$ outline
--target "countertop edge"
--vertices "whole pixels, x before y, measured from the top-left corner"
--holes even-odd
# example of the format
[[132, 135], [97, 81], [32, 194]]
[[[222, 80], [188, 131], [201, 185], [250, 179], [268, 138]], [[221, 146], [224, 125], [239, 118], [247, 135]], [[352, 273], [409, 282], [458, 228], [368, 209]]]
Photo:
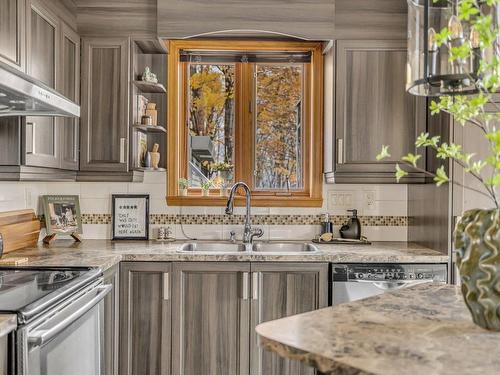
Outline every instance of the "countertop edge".
[[363, 370], [346, 365], [338, 361], [333, 360], [320, 355], [304, 351], [268, 338], [262, 335], [257, 326], [256, 330], [259, 335], [261, 348], [277, 354], [282, 357], [292, 360], [299, 361], [313, 367], [326, 374], [357, 375], [373, 375], [372, 373], [364, 371]]

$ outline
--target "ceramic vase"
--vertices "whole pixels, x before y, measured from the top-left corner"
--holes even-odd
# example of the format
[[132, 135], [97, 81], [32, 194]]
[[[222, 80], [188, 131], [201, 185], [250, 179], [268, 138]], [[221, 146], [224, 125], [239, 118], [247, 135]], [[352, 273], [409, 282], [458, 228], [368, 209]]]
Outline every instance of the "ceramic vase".
[[500, 331], [500, 209], [484, 210], [476, 209], [465, 212], [457, 224], [454, 233], [454, 239], [456, 251], [456, 263], [459, 270], [462, 285], [461, 286], [465, 302], [471, 313], [474, 323], [488, 330]]

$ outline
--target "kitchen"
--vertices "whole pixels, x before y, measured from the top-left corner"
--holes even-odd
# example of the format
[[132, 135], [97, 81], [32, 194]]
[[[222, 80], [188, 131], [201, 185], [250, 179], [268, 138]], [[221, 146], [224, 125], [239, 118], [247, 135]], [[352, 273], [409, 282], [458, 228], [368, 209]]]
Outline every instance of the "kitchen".
[[[495, 190], [498, 153], [487, 113], [496, 114], [496, 82], [481, 70], [496, 69], [487, 46], [489, 29], [479, 27], [483, 10], [463, 16], [465, 0], [447, 6], [426, 1], [398, 0], [233, 1], [139, 0], [131, 1], [49, 0], [0, 0], [0, 275], [0, 367], [4, 374], [234, 374], [271, 375], [367, 373], [371, 374], [416, 373], [497, 373], [500, 365], [494, 359], [496, 315], [484, 312], [488, 305], [467, 292], [477, 287], [495, 303], [495, 288], [486, 281], [478, 251], [494, 271], [500, 262], [494, 255], [500, 246]], [[456, 355], [443, 348], [467, 334], [478, 341], [458, 347]], [[475, 94], [459, 108], [443, 97]], [[474, 219], [462, 213], [479, 207], [485, 215]], [[448, 329], [446, 338], [431, 334], [441, 326]], [[477, 231], [466, 231], [468, 220], [479, 226]], [[492, 343], [488, 350], [476, 350], [485, 342]]]

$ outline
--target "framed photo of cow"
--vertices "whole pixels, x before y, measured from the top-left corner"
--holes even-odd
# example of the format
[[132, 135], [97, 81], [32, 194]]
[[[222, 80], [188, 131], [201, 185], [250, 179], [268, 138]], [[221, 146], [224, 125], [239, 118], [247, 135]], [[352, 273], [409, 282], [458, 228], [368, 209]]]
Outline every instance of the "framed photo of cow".
[[69, 235], [78, 242], [81, 242], [82, 226], [82, 221], [79, 200], [79, 195], [43, 195], [42, 200], [46, 231], [46, 237], [44, 238], [44, 242], [49, 244], [59, 235]]

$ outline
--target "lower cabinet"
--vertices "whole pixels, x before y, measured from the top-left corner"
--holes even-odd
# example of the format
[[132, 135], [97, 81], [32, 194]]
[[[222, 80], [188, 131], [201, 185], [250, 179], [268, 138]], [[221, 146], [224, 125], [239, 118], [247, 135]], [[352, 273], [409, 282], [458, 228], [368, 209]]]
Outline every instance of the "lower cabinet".
[[170, 337], [171, 327], [170, 279], [171, 263], [153, 262], [122, 262], [120, 270], [120, 296], [121, 300], [120, 317], [120, 354], [119, 375], [171, 375], [171, 341]]
[[315, 370], [297, 362], [283, 359], [277, 355], [260, 349], [255, 326], [266, 321], [325, 307], [328, 299], [328, 263], [287, 263], [211, 262], [184, 262], [164, 263], [142, 262], [125, 262], [121, 264], [120, 278], [121, 317], [120, 330], [120, 375], [301, 375], [315, 374]]
[[194, 262], [173, 263], [172, 298], [173, 312], [172, 353], [172, 375], [249, 375], [249, 280], [250, 264], [243, 262], [198, 263]]
[[328, 264], [318, 263], [251, 263], [252, 277], [251, 341], [251, 375], [312, 375], [316, 373], [314, 369], [299, 362], [285, 359], [272, 352], [262, 350], [259, 346], [259, 338], [255, 331], [255, 327], [260, 323], [314, 310], [328, 306]]

